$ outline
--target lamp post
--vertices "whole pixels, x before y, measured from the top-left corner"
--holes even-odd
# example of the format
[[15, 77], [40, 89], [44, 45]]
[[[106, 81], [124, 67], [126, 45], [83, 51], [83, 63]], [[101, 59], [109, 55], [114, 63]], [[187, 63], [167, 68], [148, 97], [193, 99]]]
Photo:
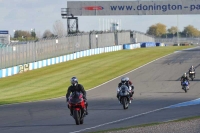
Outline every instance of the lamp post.
[[13, 30], [13, 39], [15, 39], [15, 34], [16, 30]]
[[177, 43], [179, 47], [179, 32], [178, 34], [179, 31], [179, 27], [178, 29], [179, 25], [179, 19], [177, 14]]
[[98, 48], [98, 34], [96, 34], [96, 48]]

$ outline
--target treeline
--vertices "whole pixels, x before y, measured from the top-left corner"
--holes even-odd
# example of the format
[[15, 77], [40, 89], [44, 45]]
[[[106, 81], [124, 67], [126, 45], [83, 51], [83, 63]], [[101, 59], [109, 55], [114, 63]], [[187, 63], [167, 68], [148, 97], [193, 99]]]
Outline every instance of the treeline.
[[167, 26], [161, 23], [158, 23], [149, 27], [146, 33], [150, 35], [152, 35], [156, 37], [166, 38], [170, 38], [177, 37], [177, 33], [178, 31], [178, 35], [181, 37], [199, 37], [200, 35], [200, 31], [198, 29], [191, 25], [189, 25], [185, 27], [184, 27], [183, 31], [181, 31], [177, 29], [177, 26], [173, 26], [168, 29], [167, 30]]
[[41, 35], [39, 31], [38, 33], [36, 29], [32, 29], [31, 31], [18, 30], [14, 31], [14, 35], [11, 39], [11, 40], [26, 41], [35, 41], [39, 39], [37, 38], [45, 38], [58, 37], [66, 35], [66, 31], [62, 22], [60, 21], [56, 21], [53, 26], [53, 31], [49, 30], [50, 29], [45, 30], [43, 34]]

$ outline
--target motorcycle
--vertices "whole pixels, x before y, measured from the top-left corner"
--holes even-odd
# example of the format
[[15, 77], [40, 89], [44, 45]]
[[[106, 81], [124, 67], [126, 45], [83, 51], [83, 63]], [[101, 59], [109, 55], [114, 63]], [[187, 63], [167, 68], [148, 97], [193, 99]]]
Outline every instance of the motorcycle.
[[193, 82], [194, 77], [194, 73], [196, 72], [189, 72], [189, 76]]
[[86, 107], [85, 102], [83, 98], [83, 94], [79, 92], [74, 92], [70, 95], [68, 103], [69, 106], [68, 106], [71, 112], [71, 114], [75, 120], [77, 126], [78, 125], [83, 124], [85, 115], [86, 115]]
[[120, 88], [119, 95], [119, 100], [121, 104], [122, 104], [124, 109], [128, 109], [129, 103], [131, 99], [130, 98], [130, 94], [129, 89], [126, 85], [122, 85]]
[[185, 92], [186, 94], [187, 92], [188, 88], [187, 90], [189, 84], [188, 81], [187, 82], [186, 80], [182, 82], [182, 88]]

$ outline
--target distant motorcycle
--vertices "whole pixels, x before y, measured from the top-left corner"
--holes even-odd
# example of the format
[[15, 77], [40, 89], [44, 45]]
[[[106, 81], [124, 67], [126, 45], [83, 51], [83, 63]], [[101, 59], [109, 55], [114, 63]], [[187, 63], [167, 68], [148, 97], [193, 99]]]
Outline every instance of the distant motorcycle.
[[129, 103], [131, 99], [130, 98], [130, 94], [129, 89], [126, 85], [122, 85], [120, 88], [119, 94], [119, 98], [120, 102], [123, 106], [124, 109], [128, 109]]
[[74, 92], [74, 94], [73, 92], [69, 98], [69, 109], [73, 111], [71, 112], [74, 119], [75, 119], [76, 125], [83, 124], [85, 115], [86, 115], [86, 107], [85, 102], [83, 98], [83, 94], [79, 92]]
[[186, 93], [187, 93], [189, 82], [188, 84], [188, 80], [187, 82], [186, 80], [182, 82], [182, 88], [185, 92]]
[[196, 72], [189, 72], [189, 76], [193, 82], [194, 79], [194, 73]]

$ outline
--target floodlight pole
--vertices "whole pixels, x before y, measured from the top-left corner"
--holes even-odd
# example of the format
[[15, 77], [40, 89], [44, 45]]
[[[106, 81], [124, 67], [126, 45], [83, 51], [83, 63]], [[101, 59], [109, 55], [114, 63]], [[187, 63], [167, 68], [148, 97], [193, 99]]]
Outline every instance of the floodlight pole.
[[179, 27], [178, 29], [179, 25], [179, 19], [177, 14], [177, 44], [179, 47]]

